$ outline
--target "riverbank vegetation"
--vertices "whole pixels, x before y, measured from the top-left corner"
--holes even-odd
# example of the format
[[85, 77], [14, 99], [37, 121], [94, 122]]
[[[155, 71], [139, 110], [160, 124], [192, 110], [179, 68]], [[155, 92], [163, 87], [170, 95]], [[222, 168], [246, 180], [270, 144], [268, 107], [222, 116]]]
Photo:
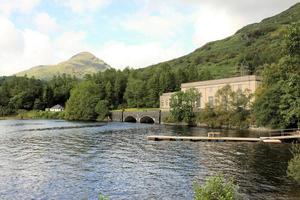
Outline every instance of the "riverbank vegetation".
[[293, 158], [289, 161], [288, 166], [287, 172], [288, 176], [295, 180], [299, 185], [300, 183], [300, 145], [298, 144], [293, 144], [293, 145], [291, 149], [291, 153], [292, 151]]
[[78, 79], [68, 76], [64, 75], [62, 76], [56, 76], [47, 82], [45, 81], [38, 80], [34, 78], [22, 77], [17, 77], [13, 76], [9, 77], [0, 77], [0, 116], [15, 115], [19, 114], [22, 110], [24, 111], [37, 110], [45, 110], [45, 108], [49, 108], [57, 104], [64, 105], [70, 96], [70, 91], [78, 81]]
[[264, 68], [261, 74], [262, 78], [262, 83], [256, 94], [256, 100], [253, 106], [253, 112], [256, 122], [259, 126], [268, 126], [278, 128], [288, 128], [300, 126], [300, 24], [295, 24], [290, 26], [286, 35], [286, 41], [285, 56], [278, 63], [264, 66]]
[[171, 112], [170, 110], [171, 116], [166, 119], [170, 122], [184, 122], [192, 125], [198, 123], [205, 124], [210, 127], [244, 128], [248, 127], [250, 123], [250, 103], [253, 96], [248, 90], [242, 91], [243, 90], [233, 91], [229, 85], [222, 87], [217, 93], [215, 97], [216, 101], [209, 104], [205, 105], [205, 109], [201, 110], [198, 109], [199, 105], [198, 99], [202, 96], [195, 89], [191, 89], [184, 92], [180, 91], [172, 95], [170, 104]]
[[94, 120], [98, 118], [101, 120], [105, 119], [104, 118], [108, 113], [109, 112], [108, 107], [108, 102], [105, 100], [101, 100], [100, 94], [98, 91], [97, 83], [96, 85], [94, 82], [88, 81], [83, 81], [74, 88], [71, 92], [71, 96], [69, 100], [67, 101], [66, 106], [66, 119], [73, 120], [84, 120], [89, 121]]
[[201, 186], [197, 184], [194, 184], [194, 186], [195, 200], [237, 200], [242, 199], [242, 195], [238, 192], [238, 185], [233, 182], [233, 180], [226, 180], [222, 174], [220, 174], [210, 177], [206, 180], [205, 184]]
[[20, 119], [65, 119], [65, 112], [52, 112], [48, 111], [34, 110], [29, 111], [23, 110], [18, 110], [18, 114], [15, 117], [15, 118]]

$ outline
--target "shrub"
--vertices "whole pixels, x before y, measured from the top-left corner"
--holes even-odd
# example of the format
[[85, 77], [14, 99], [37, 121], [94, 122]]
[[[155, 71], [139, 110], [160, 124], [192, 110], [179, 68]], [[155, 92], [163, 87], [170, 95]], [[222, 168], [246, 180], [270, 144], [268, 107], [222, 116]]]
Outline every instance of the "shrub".
[[65, 109], [66, 114], [65, 117], [69, 120], [76, 120], [91, 121], [96, 120], [96, 119], [98, 115], [95, 109], [95, 108], [97, 104], [100, 100], [100, 94], [98, 91], [98, 85], [95, 83], [91, 81], [84, 81], [71, 90], [71, 94], [69, 99], [66, 104], [66, 111]]
[[108, 200], [109, 198], [108, 197], [103, 195], [103, 194], [100, 193], [98, 197], [98, 200]]
[[288, 167], [287, 172], [288, 176], [295, 180], [296, 182], [300, 183], [300, 145], [298, 144], [299, 145], [294, 144], [291, 149], [292, 155], [293, 153], [293, 157], [288, 163]]
[[166, 123], [176, 123], [176, 121], [172, 116], [171, 114], [170, 116], [168, 116], [164, 117], [162, 121]]
[[57, 112], [43, 111], [33, 110], [29, 111], [23, 110], [18, 110], [18, 117], [23, 119], [64, 119], [65, 112]]
[[234, 184], [233, 180], [229, 180], [229, 181], [225, 180], [222, 174], [216, 174], [218, 175], [209, 178], [203, 186], [199, 186], [198, 184], [194, 184], [195, 198], [195, 200], [231, 200], [242, 199], [242, 196], [239, 194], [238, 189], [238, 185]]

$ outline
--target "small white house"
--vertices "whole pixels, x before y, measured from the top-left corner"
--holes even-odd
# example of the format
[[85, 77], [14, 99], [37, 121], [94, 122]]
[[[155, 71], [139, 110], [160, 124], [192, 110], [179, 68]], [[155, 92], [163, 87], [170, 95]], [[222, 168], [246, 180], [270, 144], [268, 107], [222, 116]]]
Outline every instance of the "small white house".
[[64, 110], [64, 107], [58, 104], [59, 105], [56, 105], [50, 108], [49, 111], [54, 112], [60, 112]]

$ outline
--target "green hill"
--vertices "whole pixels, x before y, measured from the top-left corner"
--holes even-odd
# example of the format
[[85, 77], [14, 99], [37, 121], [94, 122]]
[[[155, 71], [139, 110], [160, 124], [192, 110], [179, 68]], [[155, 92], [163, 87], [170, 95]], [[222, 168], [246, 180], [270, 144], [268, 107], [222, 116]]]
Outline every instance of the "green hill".
[[[287, 10], [275, 16], [263, 20], [259, 23], [252, 24], [244, 27], [236, 32], [233, 36], [221, 40], [208, 43], [202, 47], [187, 55], [182, 57], [148, 67], [145, 71], [155, 68], [160, 68], [168, 66], [173, 70], [190, 71], [197, 71], [201, 70], [208, 71], [213, 78], [229, 77], [232, 76], [240, 75], [241, 71], [245, 72], [254, 73], [264, 64], [275, 63], [284, 55], [283, 49], [284, 45], [284, 37], [287, 26], [292, 23], [300, 22], [300, 3], [298, 3]], [[201, 80], [201, 77], [195, 77], [193, 78], [188, 78], [188, 81], [193, 81], [197, 79]]]
[[72, 57], [68, 60], [64, 62], [62, 62], [56, 65], [43, 65], [37, 66], [25, 71], [17, 73], [16, 75], [18, 76], [22, 76], [27, 75], [28, 77], [32, 77], [33, 76], [37, 78], [44, 79], [48, 79], [54, 76], [54, 75], [65, 74], [71, 75], [80, 78], [87, 74], [91, 74], [106, 70], [111, 68], [110, 66], [90, 53], [86, 52], [82, 52]]

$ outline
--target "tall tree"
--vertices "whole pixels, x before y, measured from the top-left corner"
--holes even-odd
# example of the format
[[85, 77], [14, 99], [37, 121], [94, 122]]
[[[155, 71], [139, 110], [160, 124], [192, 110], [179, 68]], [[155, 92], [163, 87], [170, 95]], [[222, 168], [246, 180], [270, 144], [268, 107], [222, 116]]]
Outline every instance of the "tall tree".
[[96, 107], [97, 105], [100, 100], [100, 95], [98, 90], [98, 86], [94, 82], [88, 81], [83, 81], [77, 86], [73, 89], [72, 89], [70, 98], [67, 102], [66, 107], [66, 118], [70, 120], [94, 120], [98, 117], [99, 110], [97, 114]]
[[172, 95], [170, 105], [171, 110], [170, 110], [172, 118], [176, 121], [178, 122], [183, 121], [187, 123], [192, 123], [194, 120], [195, 115], [196, 103], [199, 99], [201, 95], [196, 89], [193, 88], [186, 91], [187, 92], [179, 91]]
[[299, 24], [294, 24], [289, 29], [286, 38], [286, 49], [287, 55], [280, 60], [278, 64], [270, 65], [266, 66], [262, 73], [263, 80], [260, 89], [258, 90], [256, 100], [254, 104], [254, 113], [258, 125], [265, 126], [270, 126], [276, 128], [286, 128], [299, 126], [300, 114], [300, 66], [300, 52], [299, 48], [300, 40], [300, 31]]
[[128, 84], [124, 96], [126, 100], [128, 107], [139, 108], [144, 106], [145, 104], [144, 97], [145, 99], [145, 85], [144, 81], [136, 79], [131, 78], [128, 80]]

